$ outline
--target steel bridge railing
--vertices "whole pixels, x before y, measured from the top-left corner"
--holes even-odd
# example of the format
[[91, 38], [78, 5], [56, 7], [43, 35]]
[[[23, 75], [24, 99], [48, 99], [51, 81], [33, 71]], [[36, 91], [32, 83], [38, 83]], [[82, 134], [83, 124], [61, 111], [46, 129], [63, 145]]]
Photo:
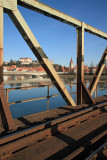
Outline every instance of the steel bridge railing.
[[[11, 88], [7, 88], [5, 89], [6, 93], [7, 101], [9, 106], [13, 104], [21, 103], [33, 101], [44, 99], [47, 99], [47, 108], [49, 111], [49, 102], [50, 98], [60, 96], [58, 94], [50, 95], [49, 88], [54, 85], [50, 84], [48, 85], [43, 85], [33, 86], [21, 87]], [[47, 96], [36, 98], [24, 100], [17, 101], [11, 102], [9, 102], [9, 92], [13, 90], [19, 90], [19, 89], [23, 90], [35, 88], [39, 88], [40, 87], [47, 87]], [[95, 99], [97, 96], [97, 91], [98, 89], [101, 90], [107, 88], [107, 87], [101, 88], [99, 88], [96, 86], [95, 93]], [[71, 84], [75, 85], [78, 83], [70, 83], [68, 84], [64, 84], [67, 85], [73, 85]], [[99, 81], [100, 84], [100, 82], [103, 83], [107, 82], [107, 81]], [[71, 92], [73, 93], [69, 93], [72, 94], [76, 94], [76, 92]]]
[[[21, 103], [33, 101], [44, 99], [47, 99], [47, 109], [49, 109], [49, 102], [50, 98], [60, 96], [58, 94], [50, 95], [49, 92], [49, 88], [54, 85], [50, 84], [49, 85], [45, 85], [31, 86], [24, 87], [10, 88], [5, 89], [6, 93], [7, 101], [9, 106], [13, 104]], [[22, 89], [20, 90], [24, 89], [23, 90], [35, 88], [39, 88], [40, 87], [47, 87], [47, 96], [36, 98], [24, 100], [17, 101], [11, 102], [9, 102], [9, 92], [13, 90], [17, 90]], [[66, 85], [70, 85], [75, 84], [77, 83], [72, 83], [68, 84], [64, 84]], [[71, 92], [73, 93], [69, 93], [72, 94], [76, 94], [76, 92]]]

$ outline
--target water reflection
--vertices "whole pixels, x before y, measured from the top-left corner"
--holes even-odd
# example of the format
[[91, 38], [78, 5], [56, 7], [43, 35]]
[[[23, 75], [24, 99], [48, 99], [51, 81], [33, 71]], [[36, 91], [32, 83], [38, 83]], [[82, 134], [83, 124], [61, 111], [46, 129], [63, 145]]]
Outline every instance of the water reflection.
[[[66, 105], [65, 101], [63, 99], [56, 88], [56, 87], [53, 86], [51, 80], [48, 78], [37, 78], [31, 79], [27, 77], [21, 76], [5, 76], [4, 81], [5, 79], [5, 88], [12, 88], [21, 87], [34, 86], [43, 85], [47, 85], [51, 84], [50, 88], [49, 89], [49, 95], [53, 95], [58, 94], [59, 96], [52, 98], [49, 99], [49, 102], [47, 102], [47, 99], [45, 99], [34, 101], [24, 103], [14, 104], [10, 106], [13, 118], [17, 118], [23, 116], [35, 113], [40, 112], [47, 110], [47, 103], [49, 103], [49, 109], [52, 109], [60, 107]], [[47, 96], [48, 91], [48, 87], [41, 87], [39, 88], [34, 88], [27, 90], [13, 90], [9, 92], [9, 102], [19, 101], [24, 100], [36, 98], [43, 97]], [[69, 93], [76, 92], [76, 79], [69, 78], [65, 78], [61, 80], [65, 83], [67, 90], [68, 88]], [[102, 82], [98, 84], [98, 88], [104, 88], [100, 90], [98, 90], [98, 96], [105, 95], [107, 94], [107, 83], [104, 83]], [[88, 88], [90, 81], [91, 80], [86, 80], [85, 82]], [[76, 101], [76, 94], [72, 94], [74, 101]], [[67, 84], [71, 84], [72, 85], [67, 85]], [[93, 93], [93, 97], [95, 96]], [[16, 84], [15, 82], [16, 80]]]
[[50, 79], [48, 78], [39, 77], [35, 78], [32, 78], [32, 76], [21, 76], [17, 75], [19, 76], [15, 75], [17, 76], [13, 75], [9, 76], [11, 75], [7, 76], [4, 76], [4, 79], [5, 89], [7, 85], [9, 88], [21, 87], [32, 86], [43, 85], [52, 84]]
[[101, 82], [98, 84], [98, 88], [103, 89], [107, 89], [107, 83]]
[[15, 81], [20, 80], [29, 79], [33, 77], [29, 76], [24, 76], [20, 75], [22, 76], [18, 75], [5, 75], [4, 77], [4, 81], [6, 81], [17, 80]]

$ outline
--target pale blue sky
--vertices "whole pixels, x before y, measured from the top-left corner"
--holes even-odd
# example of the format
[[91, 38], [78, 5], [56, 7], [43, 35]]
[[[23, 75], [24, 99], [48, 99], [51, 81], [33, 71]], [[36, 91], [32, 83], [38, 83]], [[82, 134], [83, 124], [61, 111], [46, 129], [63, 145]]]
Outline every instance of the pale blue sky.
[[[63, 65], [68, 66], [70, 60], [72, 56], [72, 58], [75, 64], [76, 64], [77, 45], [76, 30], [75, 28], [66, 24], [60, 22], [51, 18], [47, 17], [43, 15], [30, 10], [26, 9], [22, 7], [18, 6], [19, 9], [37, 39], [44, 51], [50, 60], [53, 60], [54, 62], [55, 63]], [[92, 26], [106, 33], [107, 33], [107, 0], [39, 0], [42, 2], [69, 15]], [[17, 60], [22, 57], [28, 57], [33, 58], [35, 61], [36, 59], [32, 52], [24, 41], [14, 25], [13, 24], [8, 16], [9, 15], [4, 14], [4, 61], [10, 61], [10, 59]], [[90, 65], [91, 61], [96, 65], [99, 61], [105, 48], [107, 45], [107, 40], [100, 38], [85, 32], [85, 52], [84, 50], [85, 58], [85, 62], [83, 63]]]

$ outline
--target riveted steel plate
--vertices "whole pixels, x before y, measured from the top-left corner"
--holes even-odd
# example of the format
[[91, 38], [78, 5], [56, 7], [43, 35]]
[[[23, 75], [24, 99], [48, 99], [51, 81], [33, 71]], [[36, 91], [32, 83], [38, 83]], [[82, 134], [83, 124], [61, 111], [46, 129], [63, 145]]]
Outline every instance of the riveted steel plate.
[[28, 3], [30, 5], [34, 5], [34, 2], [36, 1], [32, 0], [19, 0], [25, 3]]
[[17, 0], [0, 0], [0, 6], [10, 10], [16, 10], [17, 8]]

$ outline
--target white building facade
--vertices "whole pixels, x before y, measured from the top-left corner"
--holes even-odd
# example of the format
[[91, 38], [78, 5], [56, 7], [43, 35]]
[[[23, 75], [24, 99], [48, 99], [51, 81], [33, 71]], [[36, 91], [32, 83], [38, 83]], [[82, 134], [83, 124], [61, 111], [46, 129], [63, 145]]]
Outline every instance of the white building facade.
[[33, 60], [30, 58], [20, 58], [19, 61], [23, 64], [31, 64]]

